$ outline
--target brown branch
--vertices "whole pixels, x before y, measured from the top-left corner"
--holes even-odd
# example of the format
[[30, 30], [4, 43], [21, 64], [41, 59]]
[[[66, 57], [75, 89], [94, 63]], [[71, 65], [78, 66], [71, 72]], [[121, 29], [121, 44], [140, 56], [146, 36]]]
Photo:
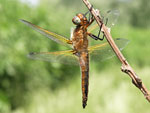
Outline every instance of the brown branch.
[[144, 95], [146, 99], [150, 102], [150, 94], [142, 82], [142, 81], [133, 70], [125, 58], [116, 45], [113, 39], [112, 38], [111, 34], [109, 32], [108, 28], [104, 25], [98, 10], [95, 10], [89, 2], [88, 0], [82, 0], [91, 13], [94, 17], [98, 25], [101, 26], [102, 24], [102, 28], [105, 36], [108, 42], [118, 58], [122, 64], [121, 70], [123, 71], [121, 72], [124, 72], [129, 75], [132, 80], [132, 82], [136, 87], [140, 89], [140, 90]]

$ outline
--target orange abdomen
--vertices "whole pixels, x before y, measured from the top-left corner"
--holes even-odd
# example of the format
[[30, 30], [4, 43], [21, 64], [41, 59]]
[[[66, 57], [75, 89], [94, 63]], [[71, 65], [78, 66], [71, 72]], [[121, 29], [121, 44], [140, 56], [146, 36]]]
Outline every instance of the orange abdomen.
[[81, 71], [82, 73], [82, 100], [83, 108], [85, 108], [86, 104], [87, 106], [88, 92], [89, 78], [89, 56], [87, 52], [82, 52], [80, 57], [79, 58]]

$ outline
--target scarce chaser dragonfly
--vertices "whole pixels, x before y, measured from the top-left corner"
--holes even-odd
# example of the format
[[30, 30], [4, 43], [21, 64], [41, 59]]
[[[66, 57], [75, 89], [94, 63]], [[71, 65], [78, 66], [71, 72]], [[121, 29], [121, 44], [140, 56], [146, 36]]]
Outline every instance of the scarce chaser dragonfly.
[[[112, 56], [113, 51], [112, 51], [107, 42], [89, 47], [88, 44], [88, 36], [93, 38], [96, 40], [98, 40], [100, 38], [91, 33], [97, 26], [97, 24], [93, 25], [94, 26], [89, 27], [94, 21], [94, 19], [95, 18], [91, 17], [88, 19], [85, 14], [79, 13], [72, 19], [72, 21], [76, 26], [76, 28], [72, 30], [71, 34], [71, 38], [69, 39], [63, 36], [50, 31], [44, 29], [25, 20], [23, 20], [21, 19], [20, 21], [37, 31], [54, 41], [65, 46], [67, 46], [71, 48], [71, 50], [60, 51], [56, 52], [43, 52], [37, 53], [33, 52], [28, 55], [29, 58], [34, 59], [49, 61], [54, 62], [66, 63], [66, 64], [70, 62], [71, 64], [79, 62], [80, 67], [82, 75], [82, 105], [84, 109], [87, 104], [88, 95], [89, 75], [89, 55], [92, 57], [100, 58], [102, 56], [106, 54], [108, 54], [108, 57]], [[115, 39], [115, 42], [121, 50], [127, 45], [128, 41], [129, 40], [125, 39], [117, 38], [119, 39]], [[116, 18], [114, 19], [115, 21], [118, 16], [119, 14], [118, 15], [117, 11], [110, 11], [108, 12], [108, 16]], [[114, 21], [109, 20], [110, 24], [107, 25], [114, 25]], [[107, 57], [106, 55], [105, 60]], [[98, 59], [101, 60], [103, 59]]]

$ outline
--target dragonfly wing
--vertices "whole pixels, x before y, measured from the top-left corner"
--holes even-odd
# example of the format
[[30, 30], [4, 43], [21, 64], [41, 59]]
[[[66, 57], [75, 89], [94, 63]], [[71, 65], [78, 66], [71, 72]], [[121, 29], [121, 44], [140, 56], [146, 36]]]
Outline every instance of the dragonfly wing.
[[[109, 42], [104, 42], [106, 43], [96, 45], [94, 46], [89, 47], [88, 50], [90, 54], [91, 59], [94, 60], [92, 59], [96, 60], [94, 59], [101, 61], [111, 58], [116, 55], [115, 54], [114, 52], [108, 43]], [[114, 40], [116, 44], [120, 50], [123, 50], [125, 46], [129, 43], [129, 40], [121, 38], [117, 38]]]
[[[116, 23], [120, 14], [120, 13], [118, 10], [110, 10], [108, 11], [104, 14], [104, 25], [106, 23], [108, 24], [106, 26], [110, 28], [113, 27]], [[107, 20], [108, 19], [108, 20]], [[107, 22], [106, 22], [107, 21]]]
[[[104, 15], [102, 17], [104, 25], [105, 24], [107, 23], [106, 27], [107, 26], [109, 28], [113, 27], [116, 23], [120, 14], [118, 10], [111, 10], [107, 11], [105, 14], [101, 14]], [[96, 33], [94, 32], [98, 33], [99, 29], [99, 27], [97, 23], [95, 21], [92, 26], [89, 27], [88, 32], [89, 32]]]
[[28, 26], [39, 32], [45, 36], [56, 42], [65, 46], [67, 46], [71, 47], [71, 43], [72, 43], [69, 39], [65, 38], [65, 37], [55, 33], [44, 29], [27, 21], [25, 20], [20, 19], [20, 21], [27, 25]]
[[39, 60], [47, 61], [52, 62], [61, 63], [65, 64], [78, 65], [78, 57], [73, 54], [73, 50], [67, 50], [65, 51], [51, 52], [43, 52], [37, 53], [35, 52], [28, 54], [28, 57], [32, 59]]

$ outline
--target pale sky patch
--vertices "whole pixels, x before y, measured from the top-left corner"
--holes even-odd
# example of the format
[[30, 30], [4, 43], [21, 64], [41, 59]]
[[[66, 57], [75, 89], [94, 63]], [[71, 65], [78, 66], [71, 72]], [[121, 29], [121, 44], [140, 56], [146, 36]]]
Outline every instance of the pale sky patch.
[[31, 6], [37, 6], [39, 4], [39, 0], [19, 0], [22, 2], [27, 4]]

